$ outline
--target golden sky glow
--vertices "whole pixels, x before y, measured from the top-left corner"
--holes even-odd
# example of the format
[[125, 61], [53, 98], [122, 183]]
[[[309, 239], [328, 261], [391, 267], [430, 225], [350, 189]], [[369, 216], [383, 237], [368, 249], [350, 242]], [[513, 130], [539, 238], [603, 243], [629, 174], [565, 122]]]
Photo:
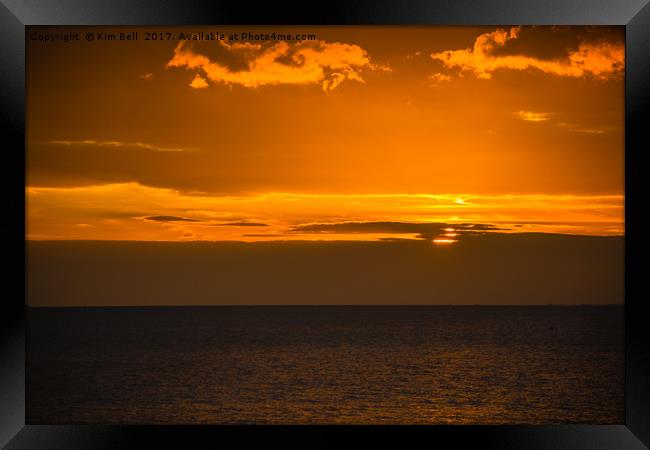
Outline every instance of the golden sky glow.
[[[258, 28], [245, 31], [315, 34], [317, 40], [296, 42], [144, 41], [144, 32], [159, 30], [140, 28], [138, 42], [28, 42], [27, 155], [27, 239], [194, 240], [304, 240], [427, 239], [442, 245], [461, 239], [465, 232], [545, 232], [593, 235], [624, 235], [624, 81], [624, 29], [615, 27], [318, 27]], [[60, 33], [64, 29], [38, 27], [40, 33]], [[188, 31], [215, 31], [214, 27], [198, 27]], [[218, 29], [225, 34], [244, 29]]]

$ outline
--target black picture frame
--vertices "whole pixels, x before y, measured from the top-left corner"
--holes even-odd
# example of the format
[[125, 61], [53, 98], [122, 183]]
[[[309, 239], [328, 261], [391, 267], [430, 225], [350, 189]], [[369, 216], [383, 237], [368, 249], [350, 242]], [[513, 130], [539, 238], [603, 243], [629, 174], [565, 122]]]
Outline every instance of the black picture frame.
[[[640, 220], [644, 206], [642, 192], [647, 191], [647, 177], [643, 175], [645, 154], [650, 148], [646, 120], [650, 102], [650, 7], [647, 0], [491, 0], [487, 1], [457, 0], [440, 1], [414, 0], [331, 0], [320, 4], [263, 2], [256, 3], [197, 0], [192, 1], [174, 0], [1, 0], [0, 6], [0, 115], [2, 122], [3, 189], [6, 213], [0, 224], [4, 241], [2, 280], [3, 291], [0, 336], [0, 444], [9, 449], [140, 448], [149, 446], [187, 448], [200, 441], [219, 443], [236, 435], [240, 444], [262, 437], [271, 447], [274, 439], [296, 438], [307, 446], [342, 439], [350, 432], [361, 433], [374, 439], [404, 443], [413, 438], [429, 444], [452, 443], [455, 448], [471, 445], [487, 448], [523, 448], [530, 449], [589, 448], [636, 449], [650, 447], [650, 356], [647, 300], [644, 296], [645, 278], [640, 264], [648, 246], [644, 224]], [[25, 424], [25, 333], [26, 321], [25, 288], [25, 26], [33, 25], [200, 25], [205, 24], [400, 25], [624, 25], [626, 32], [625, 127], [625, 222], [626, 400], [624, 425], [498, 426], [364, 427], [242, 427], [54, 426]]]

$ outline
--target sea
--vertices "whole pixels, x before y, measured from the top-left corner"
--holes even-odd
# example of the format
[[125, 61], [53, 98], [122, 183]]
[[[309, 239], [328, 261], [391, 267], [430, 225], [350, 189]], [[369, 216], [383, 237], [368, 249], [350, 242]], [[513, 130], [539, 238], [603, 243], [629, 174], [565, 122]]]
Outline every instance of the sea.
[[27, 424], [538, 424], [624, 424], [624, 306], [584, 306], [263, 306], [64, 308], [28, 307], [26, 417]]

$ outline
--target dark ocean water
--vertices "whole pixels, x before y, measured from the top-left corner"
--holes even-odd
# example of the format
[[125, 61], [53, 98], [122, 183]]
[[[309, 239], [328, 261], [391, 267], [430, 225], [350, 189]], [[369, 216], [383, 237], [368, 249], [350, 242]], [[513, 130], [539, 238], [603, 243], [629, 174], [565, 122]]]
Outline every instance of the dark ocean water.
[[516, 423], [539, 424], [564, 423], [616, 424], [624, 422], [624, 328], [623, 307], [280, 307], [97, 308], [31, 308], [28, 316], [27, 423], [130, 423], [185, 424], [252, 423], [362, 423], [485, 424]]

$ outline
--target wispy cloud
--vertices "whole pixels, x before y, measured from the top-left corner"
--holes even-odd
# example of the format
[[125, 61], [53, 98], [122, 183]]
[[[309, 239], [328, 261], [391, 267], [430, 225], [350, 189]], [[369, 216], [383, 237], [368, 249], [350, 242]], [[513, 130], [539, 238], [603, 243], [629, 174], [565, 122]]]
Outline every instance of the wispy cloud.
[[519, 110], [516, 114], [521, 120], [533, 122], [539, 122], [548, 121], [551, 115], [550, 113], [542, 112], [536, 112]]
[[569, 132], [598, 135], [603, 134], [615, 128], [611, 127], [587, 127], [576, 123], [560, 122], [550, 120], [553, 115], [550, 113], [523, 111], [518, 111], [515, 115], [521, 120], [533, 122], [547, 122], [549, 125], [562, 128]]
[[569, 131], [574, 132], [588, 134], [601, 134], [605, 133], [606, 129], [586, 128], [570, 128]]
[[229, 58], [236, 57], [240, 63], [238, 67], [229, 66], [225, 61], [217, 61], [201, 53], [185, 42], [180, 42], [175, 48], [173, 58], [167, 63], [167, 67], [181, 67], [201, 71], [207, 78], [195, 77], [190, 85], [195, 88], [206, 87], [208, 81], [230, 85], [238, 85], [249, 88], [255, 88], [268, 85], [293, 84], [320, 84], [324, 91], [331, 91], [347, 80], [363, 82], [362, 70], [391, 70], [388, 66], [375, 63], [364, 49], [357, 45], [336, 42], [314, 41], [305, 41], [292, 44], [281, 42], [270, 46], [248, 43], [232, 43], [220, 41], [216, 44]]
[[180, 148], [174, 148], [162, 147], [140, 142], [105, 141], [91, 140], [52, 140], [45, 142], [46, 144], [68, 146], [92, 146], [116, 148], [138, 148], [148, 150], [163, 152], [179, 152], [190, 151], [190, 149]]
[[518, 40], [522, 27], [513, 27], [508, 30], [498, 29], [492, 32], [482, 34], [477, 37], [472, 48], [449, 50], [430, 54], [431, 58], [442, 63], [445, 68], [458, 68], [462, 72], [471, 72], [477, 77], [483, 79], [490, 79], [495, 71], [501, 69], [519, 70], [536, 69], [548, 74], [573, 78], [590, 77], [602, 80], [618, 76], [623, 73], [625, 52], [623, 43], [598, 42], [596, 43], [582, 42], [577, 49], [569, 51], [565, 57], [553, 59], [543, 59], [523, 54], [507, 55], [496, 52], [505, 46], [510, 41]]
[[226, 226], [245, 227], [266, 227], [269, 225], [265, 223], [253, 222], [227, 222], [225, 223], [216, 223], [213, 225], [220, 226]]
[[160, 216], [151, 216], [143, 218], [146, 220], [158, 222], [199, 222], [202, 220], [197, 219], [175, 216], [162, 215]]
[[420, 51], [414, 51], [416, 52], [406, 54], [405, 59], [408, 60], [414, 59], [419, 57], [422, 56], [422, 52]]
[[431, 75], [428, 78], [430, 82], [430, 86], [433, 87], [438, 86], [439, 84], [451, 81], [451, 76], [445, 74], [439, 73], [435, 73]]

